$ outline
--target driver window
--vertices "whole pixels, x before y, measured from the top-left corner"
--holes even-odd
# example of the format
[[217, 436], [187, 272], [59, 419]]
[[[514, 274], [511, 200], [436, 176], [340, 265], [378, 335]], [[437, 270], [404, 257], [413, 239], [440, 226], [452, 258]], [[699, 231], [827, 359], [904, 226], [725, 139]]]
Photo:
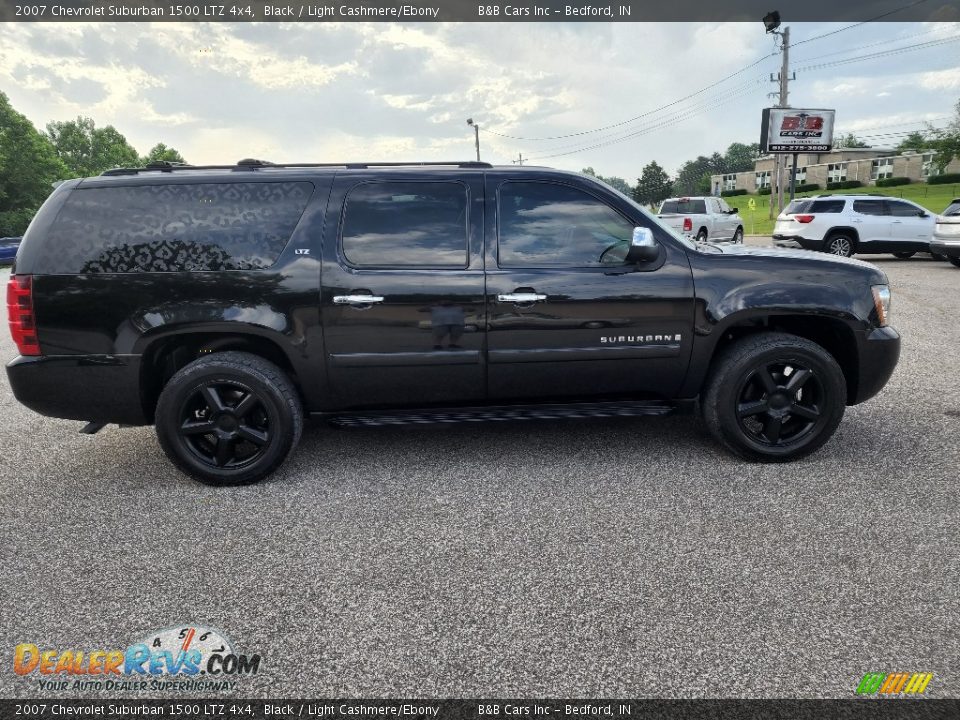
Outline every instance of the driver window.
[[506, 182], [499, 188], [499, 232], [498, 263], [500, 267], [542, 267], [549, 266], [582, 267], [603, 266], [623, 263], [632, 235], [634, 225], [605, 203], [583, 191], [564, 185], [542, 182]]

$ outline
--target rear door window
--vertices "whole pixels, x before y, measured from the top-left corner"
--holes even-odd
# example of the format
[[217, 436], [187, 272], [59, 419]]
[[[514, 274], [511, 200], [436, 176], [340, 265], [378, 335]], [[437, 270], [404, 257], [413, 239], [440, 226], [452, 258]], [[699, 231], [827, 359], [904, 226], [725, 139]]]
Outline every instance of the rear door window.
[[468, 194], [466, 186], [458, 182], [385, 182], [360, 184], [351, 190], [346, 199], [341, 232], [341, 248], [344, 259], [353, 267], [389, 268], [407, 267], [464, 269], [468, 264]]
[[48, 234], [40, 261], [44, 273], [64, 274], [244, 270], [263, 269], [273, 264], [286, 246], [312, 194], [312, 182], [245, 182], [235, 183], [163, 184], [84, 188], [73, 190]]
[[853, 207], [854, 212], [864, 215], [882, 216], [886, 214], [884, 208], [885, 202], [881, 200], [854, 200]]

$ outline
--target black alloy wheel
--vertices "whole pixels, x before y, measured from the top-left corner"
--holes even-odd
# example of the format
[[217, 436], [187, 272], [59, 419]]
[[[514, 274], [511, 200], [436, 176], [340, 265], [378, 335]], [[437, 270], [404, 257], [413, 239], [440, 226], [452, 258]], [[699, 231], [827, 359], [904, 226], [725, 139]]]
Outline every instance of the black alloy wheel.
[[180, 433], [182, 441], [196, 457], [206, 464], [218, 468], [241, 468], [256, 462], [263, 454], [270, 441], [271, 425], [267, 410], [263, 402], [254, 391], [237, 381], [223, 382], [210, 381], [202, 384], [182, 402], [180, 413]]
[[241, 485], [259, 481], [277, 469], [294, 449], [302, 432], [303, 412], [299, 396], [289, 377], [278, 367], [261, 357], [244, 352], [228, 351], [203, 356], [178, 371], [167, 383], [160, 395], [155, 415], [157, 435], [163, 450], [177, 467], [201, 482], [213, 485]]
[[800, 458], [813, 452], [829, 440], [843, 417], [847, 397], [845, 377], [835, 359], [824, 348], [805, 338], [781, 332], [762, 332], [736, 340], [721, 351], [712, 364], [709, 376], [701, 396], [701, 412], [708, 431], [727, 449], [745, 459], [762, 462], [780, 462]]

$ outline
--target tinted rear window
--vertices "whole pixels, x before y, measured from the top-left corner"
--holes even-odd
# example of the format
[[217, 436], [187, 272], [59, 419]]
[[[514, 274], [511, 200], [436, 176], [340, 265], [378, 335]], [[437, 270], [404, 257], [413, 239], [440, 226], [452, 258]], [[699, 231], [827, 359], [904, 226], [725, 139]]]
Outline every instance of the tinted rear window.
[[793, 214], [806, 212], [812, 204], [810, 200], [795, 200], [790, 202], [783, 212], [786, 214]]
[[342, 252], [349, 264], [360, 267], [423, 267], [464, 268], [468, 265], [467, 224], [468, 195], [466, 186], [457, 182], [385, 182], [362, 184], [351, 190], [346, 200], [342, 230]]
[[810, 208], [810, 212], [824, 214], [834, 214], [843, 212], [845, 204], [845, 200], [818, 200], [813, 202]]
[[945, 216], [953, 216], [960, 215], [960, 202], [953, 202], [946, 208], [942, 214]]
[[264, 268], [273, 264], [290, 239], [314, 188], [310, 182], [248, 182], [228, 183], [136, 185], [73, 190], [46, 237], [39, 262], [43, 273], [110, 273], [245, 270]]
[[706, 210], [705, 201], [701, 199], [699, 200], [668, 200], [664, 202], [660, 210], [660, 214], [705, 214]]

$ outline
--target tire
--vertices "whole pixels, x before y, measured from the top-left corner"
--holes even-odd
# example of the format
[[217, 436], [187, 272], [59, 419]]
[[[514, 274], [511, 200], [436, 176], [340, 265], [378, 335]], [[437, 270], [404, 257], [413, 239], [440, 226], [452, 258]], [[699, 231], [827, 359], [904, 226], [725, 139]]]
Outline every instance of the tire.
[[708, 238], [708, 234], [706, 228], [700, 228], [697, 234], [696, 239], [697, 243], [707, 242]]
[[912, 257], [917, 253], [914, 252], [893, 252], [893, 256], [899, 259], [908, 259]]
[[228, 351], [203, 357], [185, 366], [172, 377], [161, 392], [156, 411], [155, 424], [160, 445], [171, 461], [182, 471], [202, 483], [217, 486], [252, 484], [268, 476], [286, 460], [299, 441], [303, 426], [302, 405], [296, 390], [288, 376], [277, 366], [258, 356], [242, 352]]
[[744, 233], [742, 227], [738, 227], [733, 236], [732, 241], [735, 244], [742, 244], [744, 239]]
[[851, 257], [855, 251], [855, 241], [848, 233], [842, 232], [836, 232], [827, 237], [825, 242], [824, 251], [828, 253], [844, 257]]
[[947, 260], [947, 257], [943, 255], [936, 253], [931, 252], [930, 254], [933, 260], [938, 261], [942, 261]]
[[955, 267], [960, 268], [960, 256], [950, 256], [946, 259]]
[[[729, 451], [747, 460], [758, 462], [782, 462], [798, 459], [814, 452], [830, 439], [844, 415], [846, 400], [846, 383], [842, 371], [832, 356], [820, 346], [804, 338], [784, 333], [771, 332], [748, 336], [729, 345], [714, 360], [701, 400], [702, 417], [711, 435]], [[792, 378], [800, 378], [798, 390], [788, 392]]]

